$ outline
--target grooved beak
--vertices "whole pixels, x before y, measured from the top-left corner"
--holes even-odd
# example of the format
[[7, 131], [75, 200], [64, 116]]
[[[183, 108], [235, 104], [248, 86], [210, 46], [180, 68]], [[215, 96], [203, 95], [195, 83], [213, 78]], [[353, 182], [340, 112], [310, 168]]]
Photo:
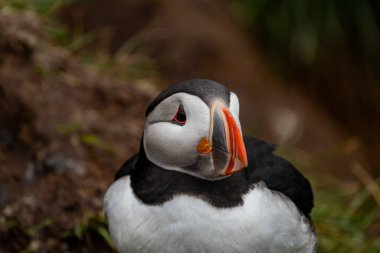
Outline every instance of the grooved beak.
[[226, 107], [220, 102], [215, 102], [212, 107], [211, 112], [211, 124], [209, 138], [208, 140], [203, 138], [198, 145], [198, 151], [201, 153], [207, 153], [212, 152], [213, 160], [215, 169], [218, 176], [226, 176], [239, 171], [243, 168], [248, 166], [247, 154], [240, 129], [227, 107]]

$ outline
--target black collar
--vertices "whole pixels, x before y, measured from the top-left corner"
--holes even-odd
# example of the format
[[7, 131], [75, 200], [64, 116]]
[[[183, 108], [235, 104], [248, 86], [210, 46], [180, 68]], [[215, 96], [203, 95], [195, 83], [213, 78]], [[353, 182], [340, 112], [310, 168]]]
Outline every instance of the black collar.
[[246, 149], [248, 153], [249, 167], [224, 179], [212, 181], [202, 179], [183, 173], [164, 169], [150, 162], [147, 158], [143, 149], [142, 144], [139, 153], [126, 162], [116, 175], [116, 179], [125, 175], [131, 175], [131, 185], [136, 196], [144, 203], [150, 205], [160, 205], [180, 194], [190, 195], [204, 200], [216, 207], [221, 208], [233, 207], [244, 204], [242, 197], [259, 182], [264, 182], [267, 187], [271, 190], [281, 193], [291, 199], [299, 209], [308, 217], [313, 206], [313, 195], [310, 184], [299, 171], [294, 168], [289, 162], [273, 154], [275, 147], [276, 146], [254, 138], [245, 138]]

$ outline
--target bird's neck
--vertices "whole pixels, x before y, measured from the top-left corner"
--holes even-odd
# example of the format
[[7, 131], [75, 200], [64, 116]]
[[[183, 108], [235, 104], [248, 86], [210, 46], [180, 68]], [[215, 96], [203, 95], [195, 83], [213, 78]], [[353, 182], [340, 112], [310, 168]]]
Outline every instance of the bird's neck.
[[134, 172], [131, 176], [131, 185], [136, 196], [145, 203], [153, 205], [162, 204], [171, 199], [176, 195], [181, 194], [200, 197], [216, 207], [232, 207], [243, 203], [242, 197], [250, 188], [249, 184], [246, 179], [244, 173], [236, 173], [227, 178], [221, 180], [213, 181], [202, 179], [184, 173], [164, 169], [154, 164], [148, 160], [142, 147]]

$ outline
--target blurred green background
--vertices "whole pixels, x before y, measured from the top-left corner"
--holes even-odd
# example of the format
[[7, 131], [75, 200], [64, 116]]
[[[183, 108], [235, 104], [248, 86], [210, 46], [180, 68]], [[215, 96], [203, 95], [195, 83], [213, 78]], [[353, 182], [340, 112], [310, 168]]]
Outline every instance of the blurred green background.
[[[160, 90], [178, 81], [198, 76], [218, 80], [238, 94], [241, 105], [241, 119], [244, 132], [279, 144], [278, 153], [290, 160], [311, 180], [315, 194], [315, 207], [312, 214], [319, 240], [319, 252], [380, 252], [380, 136], [378, 132], [380, 125], [380, 1], [354, 1], [332, 0], [311, 1], [227, 0], [212, 1], [136, 0], [10, 0], [0, 2], [0, 62], [1, 134], [0, 201], [1, 213], [0, 252], [113, 252], [101, 207], [102, 197], [119, 165], [137, 150], [144, 119], [144, 108]], [[61, 199], [41, 186], [62, 189], [56, 194], [73, 196], [69, 205], [60, 206]], [[66, 164], [64, 170], [58, 164]]]

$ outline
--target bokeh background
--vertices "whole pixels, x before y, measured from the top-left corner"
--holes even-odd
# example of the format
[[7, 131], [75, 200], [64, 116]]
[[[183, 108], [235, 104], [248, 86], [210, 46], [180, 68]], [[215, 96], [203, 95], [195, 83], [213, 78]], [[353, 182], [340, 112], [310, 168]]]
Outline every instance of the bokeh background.
[[241, 105], [241, 121], [244, 133], [279, 144], [278, 154], [292, 161], [311, 181], [315, 194], [315, 206], [312, 215], [319, 238], [319, 252], [380, 252], [380, 2], [375, 0], [352, 1], [332, 0], [311, 1], [295, 0], [272, 1], [268, 0], [91, 0], [7, 0], [0, 3], [0, 252], [114, 252], [102, 211], [102, 200], [107, 187], [112, 183], [114, 174], [124, 161], [138, 150], [144, 119], [145, 108], [153, 97], [166, 87], [184, 79], [200, 77], [213, 79], [225, 85], [238, 94]]

